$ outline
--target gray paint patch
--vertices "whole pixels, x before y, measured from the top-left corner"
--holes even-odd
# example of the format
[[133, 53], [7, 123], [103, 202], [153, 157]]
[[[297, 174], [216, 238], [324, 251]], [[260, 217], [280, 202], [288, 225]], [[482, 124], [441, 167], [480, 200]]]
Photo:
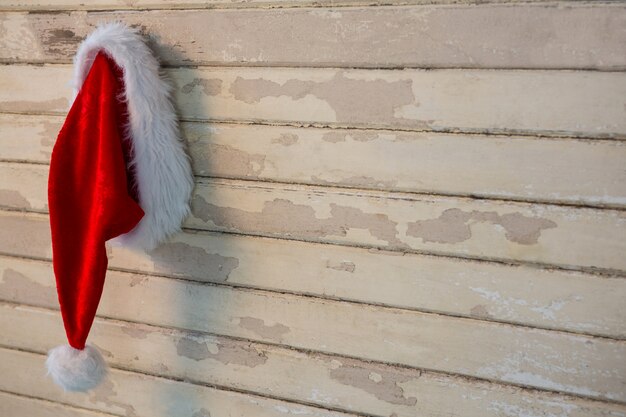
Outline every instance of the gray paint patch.
[[181, 242], [169, 242], [161, 245], [149, 253], [158, 270], [167, 271], [175, 271], [180, 274], [189, 274], [196, 277], [210, 277], [211, 281], [218, 282], [223, 282], [227, 280], [232, 271], [239, 266], [239, 259], [232, 257], [227, 257], [217, 254], [209, 253], [202, 248], [194, 246]]
[[66, 29], [52, 29], [43, 31], [40, 36], [42, 45], [45, 49], [46, 54], [54, 55], [69, 56], [76, 50], [77, 46], [84, 38], [84, 37], [76, 35], [72, 30]]
[[336, 270], [341, 271], [346, 271], [352, 273], [355, 271], [355, 264], [352, 262], [334, 262], [329, 260], [326, 264], [327, 268]]
[[151, 332], [143, 328], [139, 325], [133, 324], [127, 324], [121, 327], [122, 332], [134, 338], [141, 339], [145, 339], [150, 333]]
[[259, 103], [262, 98], [286, 96], [294, 100], [302, 99], [308, 95], [312, 95], [327, 102], [334, 111], [338, 122], [350, 122], [366, 120], [372, 123], [387, 123], [400, 120], [394, 116], [395, 110], [403, 106], [415, 103], [415, 98], [412, 92], [412, 80], [408, 79], [395, 81], [379, 80], [359, 80], [346, 77], [344, 71], [338, 71], [332, 79], [324, 82], [304, 81], [295, 79], [291, 79], [283, 84], [263, 79], [245, 79], [238, 76], [229, 89], [235, 98], [249, 104]]
[[385, 401], [391, 404], [410, 406], [416, 405], [417, 401], [416, 397], [405, 397], [404, 390], [399, 384], [418, 378], [421, 374], [407, 375], [402, 374], [401, 371], [395, 372], [375, 366], [367, 368], [355, 361], [342, 359], [342, 365], [330, 371], [331, 378], [340, 382], [343, 384], [358, 388], [373, 395], [380, 400]]
[[31, 208], [30, 202], [16, 190], [10, 190], [0, 189], [0, 205], [5, 207], [22, 208], [22, 209]]
[[470, 314], [475, 317], [482, 318], [490, 318], [491, 316], [488, 311], [484, 305], [476, 305], [470, 310]]
[[193, 215], [205, 222], [211, 221], [217, 226], [244, 231], [261, 231], [274, 234], [287, 235], [294, 235], [315, 238], [331, 235], [340, 236], [346, 236], [349, 229], [355, 228], [368, 230], [373, 236], [397, 247], [408, 247], [397, 238], [397, 223], [389, 219], [384, 213], [365, 213], [359, 209], [330, 203], [331, 213], [331, 218], [322, 219], [316, 218], [314, 209], [310, 206], [297, 204], [285, 199], [276, 199], [265, 202], [261, 212], [252, 212], [230, 207], [220, 207], [207, 202], [202, 196], [196, 194], [191, 203]]
[[50, 307], [58, 307], [57, 300], [57, 295], [56, 288], [45, 286], [33, 281], [27, 276], [17, 271], [7, 267], [3, 272], [2, 279], [0, 283], [0, 294], [2, 294], [3, 299], [7, 299], [16, 302], [23, 302], [27, 300], [28, 302], [39, 306]]
[[201, 408], [201, 409], [193, 413], [192, 417], [211, 417], [210, 411], [204, 408]]
[[407, 235], [422, 238], [425, 242], [448, 243], [458, 243], [471, 239], [470, 221], [481, 222], [486, 222], [502, 226], [505, 230], [505, 237], [512, 242], [528, 245], [537, 243], [542, 230], [557, 227], [556, 223], [548, 219], [528, 217], [518, 213], [512, 213], [501, 215], [495, 212], [485, 212], [475, 211], [467, 212], [454, 208], [443, 211], [439, 218], [413, 222], [408, 225]]
[[218, 79], [207, 79], [195, 78], [192, 82], [185, 84], [181, 89], [182, 93], [186, 94], [190, 94], [197, 86], [201, 86], [202, 92], [206, 95], [211, 96], [220, 95], [222, 88], [222, 80]]
[[213, 359], [225, 364], [236, 364], [250, 367], [254, 367], [264, 364], [268, 359], [265, 353], [254, 348], [249, 344], [244, 344], [243, 342], [224, 340], [218, 342], [218, 352], [214, 353], [210, 352], [206, 342], [198, 341], [190, 337], [183, 337], [177, 342], [176, 346], [178, 355], [183, 356], [198, 361], [209, 359]]
[[113, 383], [109, 378], [105, 378], [103, 382], [93, 391], [89, 394], [89, 402], [96, 404], [104, 404], [107, 408], [112, 409], [119, 408], [123, 410], [124, 414], [121, 414], [127, 417], [138, 417], [137, 413], [132, 405], [112, 400], [118, 396]]
[[262, 337], [267, 338], [274, 340], [281, 340], [282, 336], [286, 333], [290, 331], [288, 327], [282, 324], [278, 323], [271, 326], [265, 325], [264, 320], [252, 317], [240, 317], [239, 326], [255, 333]]
[[[257, 178], [261, 174], [265, 167], [266, 155], [248, 153], [227, 145], [215, 144], [210, 144], [203, 160], [196, 161], [196, 165], [201, 165], [199, 174], [206, 174], [209, 170], [212, 175], [223, 176], [229, 176], [253, 178]], [[194, 152], [199, 155], [203, 155], [205, 150]]]
[[280, 144], [285, 146], [289, 146], [294, 144], [297, 143], [298, 139], [299, 139], [298, 135], [294, 134], [281, 133], [278, 137], [271, 140], [271, 143]]

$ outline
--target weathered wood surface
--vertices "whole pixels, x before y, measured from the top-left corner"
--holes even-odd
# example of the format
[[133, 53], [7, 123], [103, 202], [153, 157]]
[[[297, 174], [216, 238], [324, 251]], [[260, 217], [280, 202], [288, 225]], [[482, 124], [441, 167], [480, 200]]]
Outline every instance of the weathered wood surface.
[[[443, 4], [485, 4], [489, 3], [504, 4], [544, 2], [546, 0], [92, 0], [88, 1], [80, 0], [0, 0], [0, 10], [29, 10], [33, 11], [50, 10], [140, 10], [163, 9], [171, 10], [182, 9], [223, 8], [249, 8], [253, 7], [266, 8], [309, 7], [331, 7], [353, 5], [373, 6], [378, 5], [420, 5]], [[580, 0], [558, 0], [563, 4], [580, 2]], [[614, 0], [605, 0], [605, 4]]]
[[[153, 417], [157, 416], [196, 417], [282, 417], [286, 415], [301, 415], [305, 417], [349, 417], [354, 415], [242, 393], [176, 381], [114, 369], [103, 384], [88, 394], [80, 393], [66, 393], [56, 386], [45, 375], [44, 355], [0, 348], [0, 368], [3, 372], [0, 381], [1, 388], [24, 394], [98, 411], [86, 412], [77, 416], [105, 416], [116, 415], [126, 417]], [[69, 416], [74, 417], [73, 414], [56, 413], [49, 417]], [[31, 416], [27, 414], [14, 414], [14, 416]]]
[[[109, 271], [106, 290], [99, 306], [99, 314], [104, 317], [236, 337], [304, 349], [487, 379], [617, 401], [626, 401], [626, 342], [520, 327], [375, 306], [317, 299], [300, 296], [195, 283], [167, 278]], [[18, 276], [3, 273], [0, 299], [43, 307], [56, 307], [57, 300], [52, 269], [50, 263], [30, 261], [28, 268], [17, 271]]]
[[[6, 392], [0, 391], [0, 415], [8, 417], [18, 417], [22, 416], [35, 417], [113, 417], [114, 414], [106, 414], [69, 406], [53, 402], [58, 400], [58, 398], [50, 398], [46, 400], [16, 395]], [[12, 360], [16, 359], [14, 354], [21, 355], [17, 352], [0, 349], [0, 357], [2, 357], [2, 361]], [[7, 376], [5, 372], [0, 378], [4, 377], [7, 378], [14, 373], [24, 372], [22, 368], [12, 368]], [[42, 358], [35, 355], [30, 355], [28, 359], [34, 359], [37, 364], [43, 365]], [[31, 392], [24, 390], [20, 394], [27, 395], [31, 395]], [[8, 390], [14, 387], [9, 385]], [[38, 381], [31, 381], [36, 384]], [[8, 355], [3, 354], [8, 351]]]
[[[622, 116], [626, 100], [626, 72], [449, 70], [381, 70], [314, 68], [222, 68], [200, 67], [170, 69], [169, 74], [174, 83], [177, 106], [184, 120], [233, 120], [266, 123], [303, 124], [438, 131], [492, 132], [626, 138], [626, 119]], [[40, 65], [0, 65], [0, 112], [21, 113], [67, 113], [71, 89], [62, 82], [71, 80], [71, 66], [63, 64]]]
[[590, 2], [562, 7], [547, 6], [540, 4], [499, 5], [476, 5], [389, 7], [361, 7], [327, 10], [300, 8], [264, 10], [213, 10], [93, 13], [79, 12], [46, 14], [42, 13], [4, 13], [0, 15], [0, 28], [5, 31], [0, 39], [0, 60], [7, 62], [71, 62], [78, 44], [101, 21], [120, 20], [139, 26], [151, 37], [159, 58], [168, 65], [258, 65], [396, 68], [401, 67], [438, 68], [462, 67], [467, 68], [565, 68], [626, 69], [626, 6], [620, 3], [597, 6]]
[[[539, 263], [577, 269], [601, 269], [616, 273], [626, 270], [625, 250], [626, 212], [622, 211], [467, 199], [306, 186], [217, 179], [211, 180], [199, 179], [191, 201], [191, 214], [184, 222], [189, 228], [311, 241], [370, 247], [400, 251], [412, 251], [483, 259]], [[47, 208], [47, 165], [0, 163], [0, 207], [44, 212]]]
[[[392, 252], [226, 234], [184, 232], [149, 254], [139, 254], [116, 246], [109, 251], [109, 264], [112, 268], [230, 285], [314, 295], [432, 312], [572, 331], [621, 339], [626, 338], [626, 310], [623, 306], [626, 282], [623, 278], [598, 277], [576, 272], [542, 269], [410, 254], [399, 256]], [[48, 219], [41, 215], [0, 211], [0, 227], [7, 232], [4, 239], [0, 239], [0, 252], [21, 257], [51, 259], [50, 239]], [[1, 259], [6, 268], [11, 259]]]
[[[536, 138], [339, 129], [299, 128], [284, 126], [186, 122], [182, 124], [182, 131], [188, 145], [196, 175], [214, 177], [292, 182], [316, 185], [332, 185], [371, 189], [474, 196], [615, 207], [626, 207], [626, 141], [599, 141], [551, 138]], [[47, 163], [64, 118], [59, 116], [0, 114], [0, 160]]]
[[[493, 417], [507, 415], [504, 410], [517, 410], [519, 414], [548, 415], [568, 410], [568, 417], [604, 416], [626, 411], [624, 405], [608, 404], [552, 393], [533, 391], [492, 383], [322, 354], [297, 351], [274, 346], [221, 337], [98, 318], [95, 322], [89, 338], [106, 354], [107, 361], [114, 366], [160, 376], [275, 396], [379, 416], [413, 417], [417, 415], [445, 415], [453, 417]], [[0, 304], [0, 340], [3, 345], [42, 353], [64, 339], [62, 324], [58, 321], [59, 312], [30, 307]], [[0, 388], [7, 386], [15, 390], [31, 389], [29, 394], [47, 398], [55, 394], [41, 377], [41, 359], [31, 360], [32, 354], [0, 349], [0, 357], [4, 357], [0, 365]], [[111, 392], [111, 386], [127, 374], [114, 371], [114, 383], [99, 389], [112, 395], [93, 394], [106, 405], [118, 407], [100, 409], [113, 411], [125, 404], [144, 403], [131, 398], [123, 401], [124, 393]], [[12, 369], [25, 369], [27, 377], [16, 383], [7, 377], [12, 374]], [[152, 391], [143, 388], [138, 394], [142, 397]], [[151, 377], [142, 375], [134, 378], [152, 381]]]

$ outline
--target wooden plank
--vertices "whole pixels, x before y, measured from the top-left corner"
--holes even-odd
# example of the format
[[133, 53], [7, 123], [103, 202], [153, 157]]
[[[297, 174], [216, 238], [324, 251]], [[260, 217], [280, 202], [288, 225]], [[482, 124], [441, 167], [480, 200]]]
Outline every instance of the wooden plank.
[[[474, 70], [387, 70], [308, 68], [222, 68], [201, 67], [170, 69], [169, 74], [175, 85], [177, 105], [184, 120], [233, 120], [265, 123], [302, 124], [437, 131], [492, 132], [608, 137], [626, 137], [626, 120], [623, 116], [623, 108], [626, 101], [626, 72]], [[40, 66], [24, 65], [0, 65], [0, 111], [12, 113], [66, 113], [71, 90], [61, 80], [71, 80], [71, 66], [61, 64]]]
[[[432, 312], [572, 331], [616, 338], [626, 338], [626, 311], [623, 307], [623, 298], [626, 293], [626, 281], [621, 278], [598, 277], [572, 271], [550, 270], [411, 254], [400, 256], [392, 252], [368, 250], [357, 248], [223, 234], [186, 232], [178, 235], [149, 254], [141, 254], [115, 246], [109, 252], [109, 264], [111, 268], [177, 277], [198, 281], [314, 295]], [[0, 252], [19, 256], [51, 259], [49, 223], [45, 216], [0, 211], [0, 227], [9, 232], [6, 239], [0, 239]], [[6, 258], [0, 258], [6, 267], [11, 264]]]
[[[329, 185], [411, 192], [462, 195], [614, 207], [626, 207], [626, 171], [623, 167], [626, 156], [626, 141], [597, 141], [554, 138], [536, 138], [342, 129], [301, 128], [282, 126], [185, 122], [181, 126], [197, 176], [293, 182], [315, 185]], [[0, 160], [47, 163], [55, 140], [64, 119], [57, 116], [0, 114], [0, 129], [1, 135]]]
[[[626, 398], [624, 384], [626, 373], [626, 342], [449, 317], [439, 315], [254, 290], [245, 290], [158, 277], [108, 271], [106, 288], [98, 310], [101, 316], [121, 320], [130, 320], [155, 325], [243, 338], [304, 349], [487, 379], [623, 402]], [[29, 274], [27, 270], [21, 271], [19, 279], [7, 279], [3, 273], [0, 299], [46, 307], [55, 307], [57, 302], [51, 265], [42, 263], [39, 273]]]
[[[349, 417], [354, 415], [311, 407], [263, 397], [190, 384], [186, 382], [176, 381], [114, 369], [110, 373], [109, 377], [101, 386], [87, 394], [64, 392], [43, 375], [45, 355], [43, 355], [0, 348], [0, 367], [3, 371], [0, 377], [0, 387], [22, 394], [36, 396], [52, 401], [60, 401], [74, 406], [106, 411], [107, 415], [100, 412], [86, 411], [75, 416], [108, 416], [112, 415], [139, 417], [167, 416], [174, 415], [178, 417], [242, 417], [246, 416], [265, 417], [282, 417], [286, 414], [301, 415], [305, 417]], [[43, 414], [42, 417], [63, 416], [74, 417], [74, 414]], [[57, 411], [70, 408], [58, 405]], [[14, 415], [32, 416], [27, 413]]]
[[[159, 57], [168, 65], [266, 65], [392, 68], [403, 67], [436, 68], [554, 68], [626, 70], [626, 7], [622, 4], [605, 4], [581, 3], [561, 8], [539, 4], [487, 5], [351, 7], [334, 10], [299, 8], [264, 10], [209, 10], [90, 13], [80, 12], [58, 13], [4, 13], [0, 15], [0, 26], [6, 31], [0, 41], [0, 60], [7, 62], [71, 62], [78, 44], [101, 21], [121, 20], [140, 27], [151, 36]], [[542, 27], [533, 37], [526, 36], [530, 27]]]
[[[60, 416], [67, 417], [113, 417], [113, 414], [105, 414], [52, 402], [56, 400], [52, 398], [47, 401], [39, 399], [22, 396], [0, 391], [0, 415], [8, 417], [13, 416], [44, 417], [56, 417]], [[14, 358], [9, 355], [9, 359], [2, 354], [6, 351], [0, 348], [0, 353], [3, 357], [3, 361]], [[14, 368], [11, 372], [18, 373], [23, 372], [22, 368]], [[34, 358], [38, 364], [41, 362], [41, 358], [37, 356]], [[27, 391], [20, 394], [29, 395], [32, 393]], [[5, 372], [4, 377], [10, 376]]]
[[[520, 414], [547, 415], [560, 409], [569, 410], [568, 416], [602, 416], [626, 410], [625, 406], [606, 404], [564, 395], [522, 389], [424, 371], [420, 371], [316, 353], [304, 353], [279, 347], [196, 333], [191, 333], [126, 322], [96, 319], [89, 338], [106, 354], [106, 361], [113, 366], [201, 383], [228, 387], [318, 404], [325, 407], [342, 408], [377, 416], [412, 417], [416, 416], [485, 417], [503, 416], [503, 410], [518, 410]], [[3, 344], [40, 352], [44, 352], [55, 344], [63, 342], [64, 335], [58, 312], [29, 307], [0, 304], [0, 337]], [[28, 376], [32, 375], [29, 369], [40, 372], [38, 361], [28, 360], [20, 353], [0, 350], [0, 357], [3, 353], [16, 356], [4, 361], [6, 367], [25, 368]], [[37, 387], [42, 384], [26, 381], [20, 387]], [[0, 373], [0, 388], [4, 383], [1, 375], [12, 375], [6, 371]], [[115, 378], [122, 377], [125, 373], [116, 373]], [[16, 384], [10, 381], [12, 389], [16, 389]]]
[[[212, 180], [199, 179], [191, 203], [191, 214], [184, 222], [190, 228], [329, 243], [371, 247], [399, 251], [414, 251], [480, 259], [540, 263], [574, 269], [601, 269], [614, 273], [626, 270], [626, 242], [623, 238], [626, 227], [626, 211], [572, 207], [451, 198], [318, 187], [216, 179]], [[6, 190], [0, 195], [0, 207], [45, 211], [47, 195], [47, 165], [0, 163], [0, 189]]]
[[[232, 0], [144, 0], [91, 0], [87, 2], [80, 0], [9, 0], [0, 2], [0, 10], [27, 10], [31, 11], [52, 10], [124, 10], [177, 9], [226, 8], [248, 8], [252, 7], [267, 8], [302, 7], [326, 7], [356, 5], [360, 4], [365, 6], [382, 5], [456, 4], [460, 3], [473, 4], [500, 3], [504, 4], [522, 2], [518, 0], [371, 0], [367, 1], [361, 0]], [[581, 0], [560, 0], [559, 3], [573, 3]], [[524, 3], [542, 2], [546, 0], [523, 0]]]

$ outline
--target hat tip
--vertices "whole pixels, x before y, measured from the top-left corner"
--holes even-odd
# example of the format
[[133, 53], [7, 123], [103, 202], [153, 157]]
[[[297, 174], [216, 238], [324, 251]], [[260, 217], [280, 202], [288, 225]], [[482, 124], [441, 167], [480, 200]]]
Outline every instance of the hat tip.
[[62, 345], [49, 350], [46, 365], [49, 374], [57, 385], [61, 387], [66, 391], [81, 392], [85, 392], [94, 388], [100, 384], [104, 379], [107, 373], [107, 366], [104, 359], [98, 350], [94, 347], [89, 345], [82, 349], [76, 349], [68, 345]]

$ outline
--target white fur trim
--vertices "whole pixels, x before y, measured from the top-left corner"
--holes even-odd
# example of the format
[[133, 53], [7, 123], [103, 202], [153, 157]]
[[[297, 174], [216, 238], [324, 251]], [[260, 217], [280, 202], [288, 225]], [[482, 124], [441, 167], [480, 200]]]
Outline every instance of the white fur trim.
[[129, 122], [128, 131], [132, 140], [133, 158], [130, 164], [135, 173], [140, 205], [146, 214], [133, 230], [115, 239], [125, 245], [150, 251], [170, 235], [179, 231], [182, 222], [189, 212], [189, 200], [193, 187], [193, 177], [189, 160], [179, 135], [178, 122], [171, 98], [171, 86], [159, 72], [159, 64], [137, 31], [122, 23], [115, 22], [101, 25], [82, 42], [74, 59], [74, 81], [75, 95], [82, 85], [98, 52], [102, 50], [110, 56], [123, 71], [125, 94], [129, 112]]
[[62, 345], [49, 350], [46, 362], [48, 373], [57, 385], [61, 386], [66, 391], [78, 391], [82, 392], [87, 391], [97, 386], [105, 377], [107, 373], [107, 366], [103, 358], [99, 352], [95, 347], [88, 345], [83, 350], [79, 350], [67, 345]]

